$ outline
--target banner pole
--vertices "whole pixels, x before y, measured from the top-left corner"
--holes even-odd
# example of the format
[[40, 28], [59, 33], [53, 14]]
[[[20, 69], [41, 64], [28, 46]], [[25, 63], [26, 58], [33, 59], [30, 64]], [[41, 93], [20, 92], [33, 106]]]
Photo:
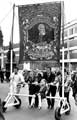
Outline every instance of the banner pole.
[[62, 22], [62, 96], [64, 99], [64, 1], [61, 1], [61, 10]]
[[11, 41], [11, 56], [10, 69], [10, 74], [12, 74], [13, 68], [13, 38], [14, 26], [14, 22], [15, 10], [15, 3], [13, 6], [13, 15], [12, 28]]

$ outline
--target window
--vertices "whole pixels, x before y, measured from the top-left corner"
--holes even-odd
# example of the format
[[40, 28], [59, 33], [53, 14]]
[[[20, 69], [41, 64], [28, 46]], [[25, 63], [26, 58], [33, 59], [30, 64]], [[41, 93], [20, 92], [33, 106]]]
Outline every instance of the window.
[[64, 37], [67, 37], [67, 31], [64, 31]]
[[73, 28], [69, 29], [69, 35], [72, 35], [73, 33]]
[[71, 53], [77, 53], [77, 50], [72, 50]]
[[65, 51], [64, 54], [64, 59], [67, 59], [68, 57], [68, 51]]
[[74, 40], [74, 37], [70, 37], [72, 38], [69, 38], [69, 42], [70, 41]]
[[62, 39], [62, 31], [60, 34], [60, 39]]
[[64, 48], [67, 48], [67, 42], [64, 42]]
[[77, 33], [77, 25], [75, 28], [75, 33]]
[[70, 58], [73, 59], [77, 59], [77, 50], [72, 50], [70, 53]]

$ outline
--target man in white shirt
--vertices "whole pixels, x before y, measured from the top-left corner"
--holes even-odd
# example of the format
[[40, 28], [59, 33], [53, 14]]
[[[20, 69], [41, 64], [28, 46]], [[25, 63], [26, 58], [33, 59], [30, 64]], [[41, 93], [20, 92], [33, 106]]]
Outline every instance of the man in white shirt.
[[19, 84], [24, 83], [24, 79], [23, 75], [18, 72], [18, 67], [15, 67], [14, 70], [15, 71], [11, 74], [10, 79], [11, 80], [10, 83], [11, 83], [13, 90], [12, 88], [13, 91], [11, 92], [18, 93], [20, 92], [21, 85]]

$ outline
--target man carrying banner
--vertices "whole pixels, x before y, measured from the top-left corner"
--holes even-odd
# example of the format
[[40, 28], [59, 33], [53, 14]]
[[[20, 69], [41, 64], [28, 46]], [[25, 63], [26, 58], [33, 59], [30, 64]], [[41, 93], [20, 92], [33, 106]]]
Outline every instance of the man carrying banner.
[[[55, 79], [55, 75], [52, 71], [51, 73], [51, 68], [49, 67], [46, 68], [46, 74], [45, 72], [43, 77], [46, 79], [46, 80], [49, 85], [49, 89], [47, 95], [48, 96], [50, 96], [50, 93], [52, 97], [55, 97], [56, 93], [56, 86], [50, 84], [53, 83], [54, 84]], [[51, 110], [54, 106], [55, 100], [53, 99], [47, 98], [48, 110], [50, 108]]]

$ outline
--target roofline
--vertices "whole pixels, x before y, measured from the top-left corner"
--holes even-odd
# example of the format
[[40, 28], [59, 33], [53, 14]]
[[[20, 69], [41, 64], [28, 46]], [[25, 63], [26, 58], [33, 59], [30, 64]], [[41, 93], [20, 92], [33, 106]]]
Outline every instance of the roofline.
[[75, 24], [77, 24], [77, 19], [75, 19], [66, 23], [64, 23], [64, 29], [66, 29], [66, 28]]

